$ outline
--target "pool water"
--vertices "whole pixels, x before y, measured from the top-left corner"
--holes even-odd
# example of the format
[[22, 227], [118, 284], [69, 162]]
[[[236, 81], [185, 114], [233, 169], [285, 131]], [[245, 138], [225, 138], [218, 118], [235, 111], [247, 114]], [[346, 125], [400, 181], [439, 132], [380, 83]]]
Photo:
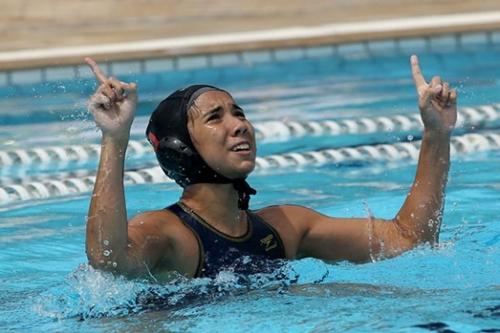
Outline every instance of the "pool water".
[[[330, 264], [310, 258], [288, 262], [285, 269], [275, 274], [244, 277], [223, 271], [215, 280], [177, 278], [170, 284], [158, 285], [145, 281], [130, 281], [95, 271], [87, 265], [84, 251], [85, 219], [89, 202], [89, 193], [41, 200], [18, 201], [0, 207], [0, 327], [1, 331], [156, 332], [374, 332], [500, 332], [500, 172], [500, 151], [491, 150], [454, 155], [451, 167], [440, 244], [435, 248], [422, 246], [393, 259], [356, 265], [345, 262]], [[407, 55], [386, 53], [368, 57], [345, 56], [279, 61], [214, 69], [195, 69], [120, 78], [139, 82], [141, 101], [131, 137], [140, 140], [151, 108], [168, 92], [187, 83], [200, 82], [216, 84], [231, 91], [252, 121], [295, 119], [321, 120], [416, 113], [417, 109]], [[271, 204], [293, 203], [311, 207], [331, 216], [369, 216], [392, 218], [401, 205], [414, 177], [416, 161], [398, 160], [267, 169], [256, 171], [248, 180], [259, 192], [251, 201], [252, 209]], [[0, 142], [3, 149], [98, 142], [98, 134], [84, 109], [85, 99], [96, 85], [89, 79], [82, 78], [74, 82], [67, 81], [2, 88]], [[429, 50], [421, 54], [422, 69], [427, 77], [438, 74], [459, 88], [460, 107], [500, 102], [500, 45], [490, 44], [482, 47], [440, 52]], [[333, 137], [325, 135], [262, 141], [259, 146], [259, 155], [310, 151], [333, 147], [408, 141], [408, 133], [375, 133], [368, 135]], [[164, 207], [177, 200], [181, 191], [174, 183], [139, 184], [126, 187], [129, 217], [144, 211]], [[0, 175], [1, 184], [20, 183], [29, 177], [57, 177], [61, 172], [95, 170], [97, 161], [93, 159], [83, 162], [3, 166]], [[154, 164], [154, 156], [150, 154], [127, 159], [127, 167], [140, 168]], [[456, 131], [498, 132], [498, 120], [472, 128], [461, 128]], [[418, 140], [420, 131], [412, 131], [413, 140]]]

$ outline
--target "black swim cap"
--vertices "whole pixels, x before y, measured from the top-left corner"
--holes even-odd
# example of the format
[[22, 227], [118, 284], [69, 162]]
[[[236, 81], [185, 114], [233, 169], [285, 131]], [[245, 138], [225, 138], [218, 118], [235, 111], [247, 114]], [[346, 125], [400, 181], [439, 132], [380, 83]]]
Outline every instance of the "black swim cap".
[[244, 210], [248, 209], [249, 196], [257, 192], [250, 187], [244, 178], [236, 179], [230, 179], [218, 173], [207, 165], [192, 143], [187, 126], [188, 117], [187, 112], [201, 94], [208, 91], [226, 91], [210, 85], [192, 85], [185, 88], [177, 90], [161, 102], [151, 115], [146, 132], [146, 136], [154, 149], [159, 163], [163, 171], [178, 184], [182, 187], [197, 183], [232, 183], [239, 194], [239, 208]]

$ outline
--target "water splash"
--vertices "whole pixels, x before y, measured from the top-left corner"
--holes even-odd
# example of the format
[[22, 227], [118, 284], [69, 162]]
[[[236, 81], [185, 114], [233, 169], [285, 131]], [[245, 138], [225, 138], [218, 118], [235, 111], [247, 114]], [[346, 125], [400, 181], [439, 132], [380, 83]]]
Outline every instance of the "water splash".
[[380, 253], [374, 253], [373, 247], [374, 237], [374, 227], [373, 222], [374, 216], [371, 210], [366, 201], [363, 201], [364, 209], [366, 213], [368, 221], [367, 225], [368, 231], [367, 230], [368, 236], [369, 255], [371, 262], [375, 262], [380, 260]]
[[263, 274], [243, 275], [234, 273], [230, 271], [222, 271], [214, 278], [204, 278], [190, 279], [178, 274], [173, 273], [170, 282], [164, 284], [160, 284], [147, 280], [131, 280], [94, 269], [88, 265], [82, 265], [65, 279], [65, 284], [54, 287], [41, 294], [39, 298], [34, 302], [33, 309], [40, 316], [56, 319], [75, 318], [82, 320], [90, 318], [124, 316], [148, 311], [173, 310], [188, 306], [212, 302], [231, 295], [238, 295], [257, 289], [283, 290], [298, 280], [297, 275], [290, 274], [284, 266], [271, 274]]

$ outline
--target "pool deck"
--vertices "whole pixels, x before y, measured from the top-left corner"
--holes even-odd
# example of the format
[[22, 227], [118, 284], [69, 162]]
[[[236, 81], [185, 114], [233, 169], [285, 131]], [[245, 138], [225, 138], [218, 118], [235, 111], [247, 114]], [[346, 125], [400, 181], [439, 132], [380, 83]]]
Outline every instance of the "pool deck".
[[374, 1], [352, 0], [319, 0], [315, 1], [295, 0], [264, 0], [241, 1], [211, 0], [209, 6], [200, 0], [75, 0], [71, 1], [53, 0], [3, 0], [0, 16], [0, 71], [29, 68], [79, 64], [88, 55], [102, 61], [163, 57], [289, 47], [363, 41], [380, 39], [410, 37], [458, 32], [470, 32], [490, 30], [500, 30], [500, 1], [496, 0], [448, 0], [436, 1], [422, 0], [417, 3], [411, 0], [382, 0]]

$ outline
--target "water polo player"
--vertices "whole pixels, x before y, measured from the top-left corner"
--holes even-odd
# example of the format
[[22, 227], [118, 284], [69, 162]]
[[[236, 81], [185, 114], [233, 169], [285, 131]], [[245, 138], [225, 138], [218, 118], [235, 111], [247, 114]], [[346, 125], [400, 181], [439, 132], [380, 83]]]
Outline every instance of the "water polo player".
[[267, 260], [312, 257], [328, 261], [348, 260], [354, 262], [365, 262], [375, 258], [390, 258], [411, 249], [420, 244], [437, 242], [440, 228], [445, 188], [449, 166], [450, 137], [457, 118], [456, 92], [437, 76], [427, 83], [421, 73], [417, 58], [412, 56], [411, 65], [424, 130], [415, 180], [400, 210], [392, 220], [372, 218], [338, 218], [326, 216], [306, 207], [287, 205], [268, 206], [254, 212], [248, 209], [250, 197], [256, 192], [245, 180], [255, 167], [256, 149], [254, 130], [241, 108], [227, 91], [209, 85], [195, 85], [176, 91], [161, 102], [151, 116], [146, 133], [163, 170], [183, 188], [181, 199], [166, 208], [139, 214], [127, 222], [123, 179], [125, 154], [137, 103], [137, 87], [132, 83], [124, 83], [106, 76], [92, 59], [86, 59], [100, 84], [94, 95], [90, 98], [89, 109], [102, 133], [101, 156], [88, 216], [86, 250], [89, 261], [93, 267], [133, 277], [152, 277], [156, 280], [165, 280], [174, 271], [189, 277], [215, 277], [222, 269], [242, 273], [268, 271], [273, 266], [259, 264]]

